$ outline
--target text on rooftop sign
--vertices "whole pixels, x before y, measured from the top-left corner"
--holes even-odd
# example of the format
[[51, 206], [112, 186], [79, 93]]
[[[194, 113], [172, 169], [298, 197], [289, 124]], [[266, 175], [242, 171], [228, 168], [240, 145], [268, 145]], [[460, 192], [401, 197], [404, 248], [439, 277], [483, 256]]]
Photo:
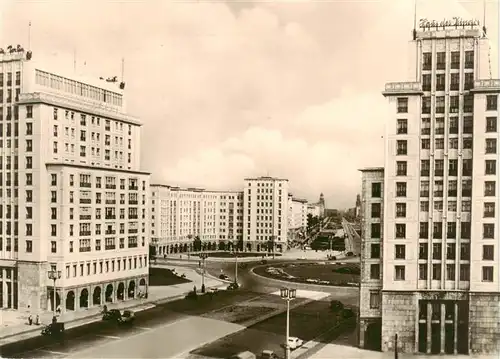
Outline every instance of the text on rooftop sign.
[[420, 19], [419, 23], [419, 27], [423, 29], [427, 29], [436, 28], [436, 29], [441, 28], [446, 29], [444, 28], [455, 27], [455, 28], [468, 26], [472, 27], [477, 26], [480, 24], [478, 20], [465, 20], [459, 17], [454, 17], [449, 20], [435, 21], [437, 20]]

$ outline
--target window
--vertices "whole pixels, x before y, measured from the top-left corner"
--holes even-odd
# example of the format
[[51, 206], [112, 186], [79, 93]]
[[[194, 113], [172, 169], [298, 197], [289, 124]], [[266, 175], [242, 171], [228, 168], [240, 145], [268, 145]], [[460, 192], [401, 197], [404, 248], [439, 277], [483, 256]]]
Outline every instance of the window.
[[451, 54], [451, 69], [459, 69], [460, 65], [460, 52], [458, 51], [452, 51]]
[[486, 160], [485, 163], [485, 174], [488, 175], [495, 175], [496, 173], [496, 160]]
[[442, 237], [442, 223], [440, 222], [434, 222], [433, 225], [433, 238], [436, 239], [441, 239]]
[[445, 58], [446, 60], [446, 53], [444, 52], [437, 52], [436, 55], [436, 69], [441, 70], [445, 69], [446, 63]]
[[489, 111], [496, 111], [498, 107], [498, 96], [496, 95], [487, 95], [486, 98], [486, 110]]
[[458, 160], [454, 159], [450, 159], [448, 162], [448, 175], [451, 176], [457, 176], [458, 172]]
[[493, 266], [483, 266], [482, 269], [482, 281], [485, 282], [493, 282], [494, 278], [493, 277], [494, 271]]
[[447, 238], [450, 239], [456, 238], [456, 223], [454, 222], [448, 222], [447, 225]]
[[32, 157], [28, 156], [26, 158], [26, 168], [29, 169], [33, 168]]
[[458, 113], [459, 109], [459, 96], [450, 96], [450, 100], [449, 104], [450, 108], [450, 113]]
[[32, 253], [33, 249], [33, 244], [32, 240], [26, 240], [26, 252], [28, 253]]
[[463, 159], [462, 164], [462, 175], [465, 176], [472, 176], [472, 159]]
[[429, 237], [429, 226], [427, 222], [420, 222], [419, 237], [421, 239], [428, 239]]
[[56, 253], [57, 251], [57, 245], [56, 241], [51, 241], [51, 253]]
[[456, 275], [455, 272], [455, 264], [447, 264], [446, 267], [446, 280], [455, 280]]
[[421, 160], [420, 173], [420, 175], [425, 177], [429, 176], [430, 172], [430, 160]]
[[496, 192], [496, 182], [494, 181], [485, 181], [484, 196], [495, 196]]
[[[461, 232], [460, 234], [462, 239], [470, 239], [471, 233], [471, 222], [461, 222]], [[469, 208], [470, 206], [470, 200], [469, 202]], [[470, 212], [470, 209], [469, 210]]]
[[482, 259], [485, 260], [494, 260], [494, 246], [492, 245], [483, 245], [483, 252]]
[[456, 247], [455, 243], [447, 243], [446, 255], [446, 259], [451, 260], [455, 260], [456, 256]]
[[56, 186], [57, 184], [57, 174], [51, 174], [51, 186]]
[[407, 162], [405, 161], [397, 161], [397, 171], [396, 171], [398, 176], [406, 176], [407, 174]]
[[420, 243], [419, 246], [419, 259], [422, 259], [427, 260], [428, 258], [428, 244], [426, 243]]
[[424, 74], [422, 77], [422, 87], [423, 91], [431, 91], [431, 74]]
[[448, 203], [448, 211], [451, 212], [456, 212], [457, 210], [457, 202], [453, 200], [449, 200]]
[[380, 218], [381, 216], [381, 204], [379, 203], [372, 203], [371, 206], [371, 218]]
[[428, 150], [430, 149], [430, 139], [422, 139], [421, 142], [421, 149]]
[[380, 279], [380, 264], [371, 264], [370, 267], [370, 279]]
[[405, 245], [395, 245], [395, 259], [405, 259]]
[[397, 155], [407, 155], [407, 141], [405, 140], [397, 140]]
[[465, 73], [464, 84], [464, 90], [468, 91], [469, 90], [473, 88], [474, 84], [474, 74], [471, 72], [467, 73]]
[[402, 239], [406, 238], [406, 224], [396, 224], [395, 227], [396, 234], [396, 238]]
[[442, 247], [441, 243], [433, 243], [433, 246], [432, 259], [437, 260], [441, 260], [442, 258]]
[[486, 239], [493, 239], [494, 237], [494, 224], [492, 223], [484, 223], [483, 226], [483, 238]]
[[486, 120], [486, 132], [497, 132], [497, 117], [487, 117]]
[[430, 135], [430, 127], [431, 127], [430, 123], [430, 119], [428, 118], [423, 118], [422, 121], [421, 134], [424, 135]]
[[370, 309], [379, 309], [380, 307], [381, 299], [380, 292], [378, 291], [370, 291]]
[[429, 202], [427, 201], [421, 201], [420, 204], [420, 211], [423, 212], [429, 212]]
[[380, 244], [376, 243], [372, 243], [370, 248], [371, 250], [371, 254], [370, 258], [375, 259], [380, 258]]
[[470, 265], [468, 264], [462, 264], [461, 262], [460, 267], [460, 275], [459, 277], [461, 281], [469, 281], [470, 279]]
[[474, 51], [465, 51], [465, 68], [468, 69], [472, 69], [474, 66]]
[[432, 68], [432, 53], [430, 52], [425, 52], [427, 53], [423, 53], [423, 69], [424, 71], [431, 70]]
[[400, 113], [408, 113], [408, 98], [397, 98], [397, 112]]
[[459, 81], [459, 74], [457, 73], [453, 73], [451, 74], [450, 85], [450, 91], [458, 91], [459, 89], [460, 84]]
[[401, 218], [405, 218], [406, 216], [406, 203], [396, 203], [396, 217]]
[[484, 210], [483, 217], [486, 218], [490, 218], [495, 217], [495, 203], [493, 202], [485, 202], [484, 205]]
[[450, 138], [449, 141], [449, 148], [452, 149], [458, 149], [458, 138]]
[[395, 268], [395, 276], [394, 280], [402, 281], [405, 280], [405, 266], [401, 265], [396, 265]]
[[485, 149], [485, 153], [488, 154], [494, 154], [496, 153], [497, 143], [496, 139], [492, 138], [488, 138], [487, 140], [486, 138]]
[[[446, 82], [445, 74], [437, 74], [436, 77], [436, 90], [439, 91], [444, 91]], [[443, 108], [443, 112], [441, 113], [444, 113], [444, 96], [442, 99]]]
[[460, 260], [470, 260], [470, 244], [468, 243], [461, 243], [460, 248]]
[[407, 119], [398, 119], [397, 122], [397, 134], [407, 134], [408, 132], [407, 123]]
[[[444, 96], [437, 96], [436, 99], [436, 113], [440, 114], [444, 114], [445, 112], [445, 100]], [[444, 85], [443, 83], [442, 89], [444, 90]], [[430, 109], [429, 112], [427, 113], [430, 113]], [[444, 75], [443, 76], [444, 78]]]
[[439, 181], [435, 181], [434, 186], [434, 196], [437, 197], [443, 197], [443, 181], [441, 180], [437, 180]]
[[375, 198], [380, 198], [381, 196], [381, 183], [380, 183], [376, 182], [378, 183], [372, 183], [372, 197]]
[[442, 138], [436, 138], [435, 141], [435, 149], [444, 149], [444, 139]]
[[419, 280], [427, 280], [428, 275], [427, 272], [427, 265], [425, 264], [419, 264], [418, 270], [419, 272]]
[[444, 160], [440, 159], [436, 159], [434, 163], [434, 166], [435, 176], [443, 176], [444, 174]]
[[381, 230], [381, 224], [379, 223], [372, 223], [371, 226], [371, 238], [380, 238]]
[[431, 110], [431, 97], [429, 96], [425, 96], [423, 97], [422, 98], [422, 114], [430, 114]]
[[432, 264], [432, 279], [435, 280], [441, 280], [441, 264]]
[[407, 190], [406, 182], [396, 182], [396, 196], [399, 197], [406, 197], [406, 188]]

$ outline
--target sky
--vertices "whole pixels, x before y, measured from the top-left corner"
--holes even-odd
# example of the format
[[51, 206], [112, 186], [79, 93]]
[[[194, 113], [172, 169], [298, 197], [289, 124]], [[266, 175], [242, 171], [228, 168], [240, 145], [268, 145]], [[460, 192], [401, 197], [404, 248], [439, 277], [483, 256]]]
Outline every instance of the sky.
[[[76, 58], [76, 73], [97, 77], [120, 76], [123, 57], [128, 112], [143, 121], [141, 168], [152, 173], [152, 182], [219, 190], [223, 189], [238, 190], [243, 188], [243, 178], [264, 175], [288, 178], [293, 195], [315, 201], [324, 192], [328, 208], [352, 208], [361, 185], [359, 168], [382, 166], [384, 122], [389, 109], [381, 92], [386, 82], [410, 80], [407, 55], [413, 24], [414, 0], [318, 1], [178, 1], [42, 0], [36, 1], [0, 0], [0, 44], [21, 44], [28, 48], [28, 22], [32, 23], [30, 44], [34, 58], [70, 72]], [[456, 16], [483, 20], [483, 0], [417, 0], [417, 18], [440, 19]], [[486, 0], [486, 21], [493, 51], [493, 68], [496, 72], [499, 16], [499, 0]]]

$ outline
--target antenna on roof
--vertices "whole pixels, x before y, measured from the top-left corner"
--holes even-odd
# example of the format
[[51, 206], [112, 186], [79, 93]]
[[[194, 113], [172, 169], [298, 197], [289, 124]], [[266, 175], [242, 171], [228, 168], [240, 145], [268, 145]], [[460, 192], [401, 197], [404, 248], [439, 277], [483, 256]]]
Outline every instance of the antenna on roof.
[[486, 37], [487, 33], [486, 22], [486, 0], [483, 0], [483, 32], [483, 37]]
[[76, 49], [74, 49], [74, 59], [73, 63], [74, 67], [74, 71], [76, 74], [76, 62], [77, 64], [76, 55]]
[[124, 82], [124, 59], [122, 56], [121, 67], [121, 82]]
[[32, 49], [31, 48], [31, 21], [29, 21], [28, 32], [28, 50]]
[[417, 30], [416, 31], [417, 25], [417, 0], [414, 0], [414, 16], [413, 33], [413, 40], [416, 40], [416, 36]]

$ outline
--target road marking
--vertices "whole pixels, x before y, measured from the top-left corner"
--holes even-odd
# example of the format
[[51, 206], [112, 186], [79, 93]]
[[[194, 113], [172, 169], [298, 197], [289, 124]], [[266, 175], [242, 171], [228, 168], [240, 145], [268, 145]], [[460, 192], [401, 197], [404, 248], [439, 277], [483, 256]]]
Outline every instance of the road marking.
[[68, 355], [68, 353], [61, 352], [49, 350], [41, 349], [40, 351], [51, 354], [62, 355]]
[[135, 328], [143, 330], [152, 330], [152, 328], [147, 327], [135, 326]]
[[111, 339], [115, 339], [116, 340], [121, 339], [121, 338], [117, 336], [101, 335], [95, 335], [98, 337]]

